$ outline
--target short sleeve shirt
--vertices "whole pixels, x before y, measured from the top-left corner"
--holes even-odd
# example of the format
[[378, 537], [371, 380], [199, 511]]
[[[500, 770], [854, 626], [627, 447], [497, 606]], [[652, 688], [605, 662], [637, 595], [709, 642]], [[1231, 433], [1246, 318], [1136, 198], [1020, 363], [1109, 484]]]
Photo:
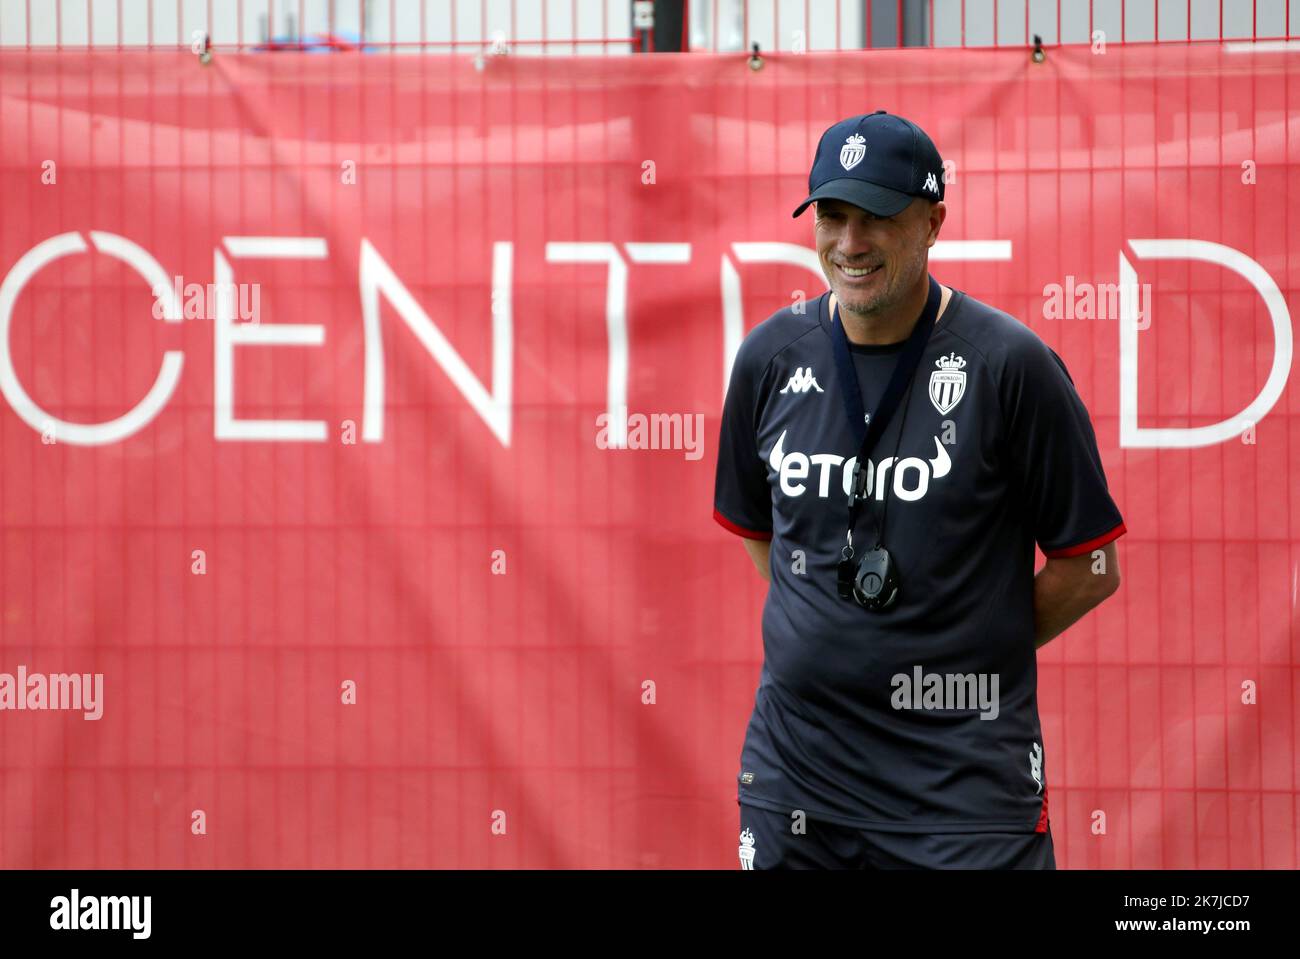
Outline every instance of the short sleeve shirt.
[[[1033, 586], [1036, 543], [1049, 558], [1088, 554], [1125, 533], [1125, 525], [1107, 484], [1090, 417], [1060, 356], [1017, 319], [956, 290], [934, 329], [911, 384], [872, 453], [853, 542], [861, 544], [884, 518], [884, 540], [900, 576], [900, 596], [892, 607], [876, 613], [838, 595], [836, 573], [846, 539], [848, 483], [858, 452], [842, 399], [832, 349], [829, 295], [776, 313], [746, 335], [735, 358], [723, 406], [713, 516], [740, 536], [771, 540], [771, 580], [762, 615], [763, 665], [738, 773], [738, 801], [860, 828], [908, 832], [1045, 831], [1047, 819], [1047, 773], [1037, 706]], [[903, 345], [850, 347], [868, 417], [879, 401]]]

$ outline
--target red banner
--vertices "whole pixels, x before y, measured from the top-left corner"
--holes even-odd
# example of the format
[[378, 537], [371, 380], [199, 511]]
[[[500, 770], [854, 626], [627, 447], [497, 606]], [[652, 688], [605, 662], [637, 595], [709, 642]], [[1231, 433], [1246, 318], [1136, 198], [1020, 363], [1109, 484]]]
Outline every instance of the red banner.
[[1300, 218], [1300, 127], [1295, 53], [1225, 43], [1050, 50], [1041, 65], [1021, 51], [930, 50], [747, 57], [487, 58], [261, 55], [80, 52], [0, 54], [0, 517], [0, 865], [8, 867], [736, 867], [738, 756], [758, 677], [763, 586], [740, 545], [710, 517], [719, 414], [729, 363], [744, 333], [779, 308], [824, 291], [808, 218], [792, 220], [821, 130], [844, 116], [884, 108], [919, 122], [945, 156], [949, 215], [930, 267], [937, 279], [1022, 318], [1063, 357], [1093, 417], [1111, 488], [1126, 520], [1120, 592], [1038, 654], [1057, 863], [1064, 867], [1295, 867], [1300, 862], [1296, 598], [1300, 505], [1290, 311], [1300, 268], [1288, 255]]

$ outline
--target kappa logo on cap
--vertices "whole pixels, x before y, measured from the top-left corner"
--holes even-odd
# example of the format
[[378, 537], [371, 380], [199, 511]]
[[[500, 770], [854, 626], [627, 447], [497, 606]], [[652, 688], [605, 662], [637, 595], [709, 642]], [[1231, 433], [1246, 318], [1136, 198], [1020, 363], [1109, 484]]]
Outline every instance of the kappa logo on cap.
[[840, 150], [840, 164], [847, 171], [858, 165], [863, 159], [865, 155], [865, 138], [859, 134], [853, 134], [846, 138], [845, 144]]
[[934, 172], [928, 173], [924, 184], [924, 188], [938, 194], [938, 186], [937, 179]]

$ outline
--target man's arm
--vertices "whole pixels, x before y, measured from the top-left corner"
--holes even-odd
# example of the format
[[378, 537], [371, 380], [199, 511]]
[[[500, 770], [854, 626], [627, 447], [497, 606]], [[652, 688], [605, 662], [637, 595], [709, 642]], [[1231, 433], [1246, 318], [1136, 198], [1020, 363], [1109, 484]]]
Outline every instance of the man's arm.
[[[1116, 591], [1121, 583], [1115, 543], [1111, 542], [1098, 550], [1073, 557], [1049, 559], [1034, 579], [1034, 607], [1036, 634], [1036, 648], [1043, 646]], [[1102, 556], [1093, 556], [1098, 551]]]
[[770, 540], [760, 540], [744, 538], [743, 542], [748, 553], [762, 577], [770, 583]]

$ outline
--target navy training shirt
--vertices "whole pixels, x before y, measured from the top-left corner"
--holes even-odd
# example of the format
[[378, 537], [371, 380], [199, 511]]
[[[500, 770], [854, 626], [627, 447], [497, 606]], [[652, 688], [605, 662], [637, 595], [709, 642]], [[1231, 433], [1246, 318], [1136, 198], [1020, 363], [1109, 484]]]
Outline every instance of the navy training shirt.
[[[953, 289], [906, 393], [872, 453], [867, 500], [860, 507], [853, 543], [867, 548], [888, 490], [885, 542], [900, 574], [900, 597], [890, 609], [874, 613], [838, 595], [836, 574], [846, 536], [848, 481], [858, 449], [847, 420], [832, 350], [829, 292], [806, 304], [806, 313], [785, 307], [751, 330], [737, 351], [724, 403], [713, 517], [741, 537], [771, 540], [771, 580], [762, 615], [764, 659], [738, 774], [738, 802], [860, 828], [906, 832], [1044, 832], [1047, 825], [1047, 774], [1038, 712], [1033, 586], [1036, 542], [1048, 558], [1087, 554], [1126, 532], [1108, 488], [1090, 419], [1061, 358], [1019, 320]], [[880, 400], [903, 343], [880, 347], [849, 343], [868, 415]]]

